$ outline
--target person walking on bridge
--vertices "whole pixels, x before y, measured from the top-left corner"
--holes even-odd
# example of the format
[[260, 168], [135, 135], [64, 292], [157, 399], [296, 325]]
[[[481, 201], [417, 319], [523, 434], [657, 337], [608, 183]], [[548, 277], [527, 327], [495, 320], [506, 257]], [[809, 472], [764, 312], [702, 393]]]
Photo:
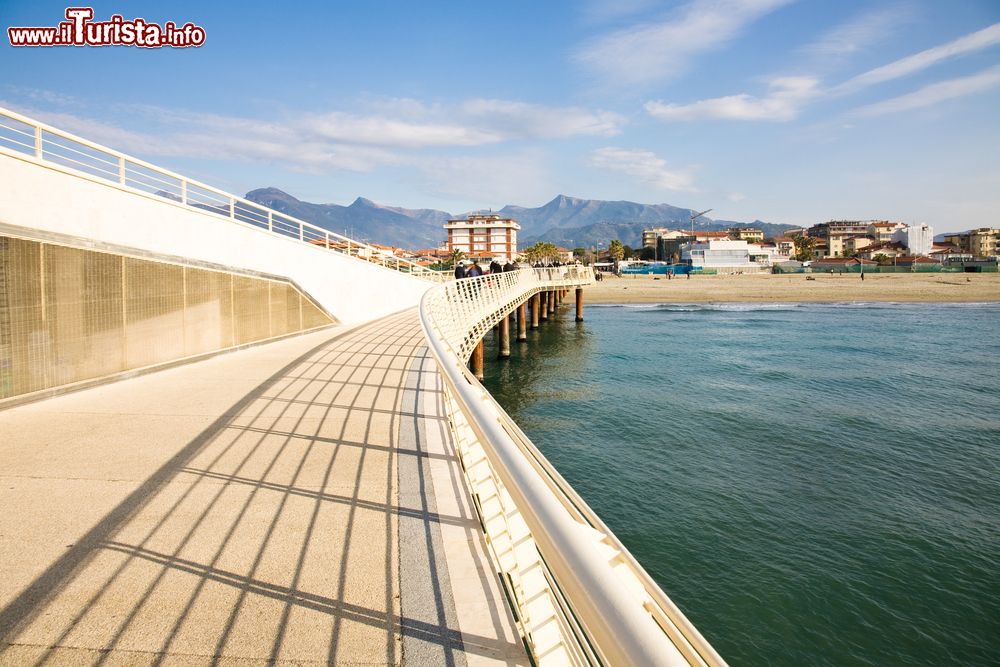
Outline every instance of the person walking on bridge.
[[462, 279], [466, 277], [466, 260], [461, 260], [456, 263], [455, 267], [454, 274], [455, 279]]

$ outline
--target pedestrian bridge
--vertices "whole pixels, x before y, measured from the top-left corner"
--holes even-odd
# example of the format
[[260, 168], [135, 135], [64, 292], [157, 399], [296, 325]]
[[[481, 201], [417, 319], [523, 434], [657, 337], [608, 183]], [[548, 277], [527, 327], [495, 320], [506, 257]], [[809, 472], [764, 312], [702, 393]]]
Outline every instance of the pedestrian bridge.
[[369, 664], [724, 664], [719, 656], [471, 374], [466, 362], [486, 332], [542, 302], [554, 309], [562, 294], [589, 285], [593, 274], [586, 267], [528, 270], [451, 282], [355, 242], [10, 112], [0, 112], [0, 253], [5, 253], [0, 286], [1, 371], [0, 461], [0, 664], [244, 663]]

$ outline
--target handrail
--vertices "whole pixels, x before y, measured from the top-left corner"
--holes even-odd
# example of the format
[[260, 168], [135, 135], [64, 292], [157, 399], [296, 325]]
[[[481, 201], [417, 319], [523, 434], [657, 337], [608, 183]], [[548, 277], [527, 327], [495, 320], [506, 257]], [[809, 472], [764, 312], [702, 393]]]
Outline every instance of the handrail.
[[[725, 665], [723, 660], [579, 495], [566, 482], [469, 371], [464, 362], [485, 333], [538, 291], [584, 286], [594, 280], [590, 268], [573, 266], [519, 271], [449, 282], [426, 291], [421, 301], [420, 320], [442, 375], [460, 451], [478, 509], [483, 492], [511, 503], [501, 508], [506, 523], [523, 519], [526, 534], [506, 537], [511, 542], [530, 543], [537, 552], [536, 564], [523, 553], [498, 564], [514, 584], [519, 627], [537, 663]], [[505, 537], [491, 529], [481, 513], [490, 543]], [[540, 638], [550, 627], [559, 627], [560, 639]], [[545, 598], [549, 603], [539, 619], [537, 600]], [[546, 576], [532, 578], [530, 569], [542, 568]], [[520, 605], [535, 605], [532, 619]]]
[[387, 255], [373, 246], [330, 231], [313, 224], [154, 165], [4, 108], [0, 106], [0, 154], [41, 163], [65, 172], [107, 182], [120, 188], [152, 195], [273, 234], [337, 252], [390, 269], [435, 282], [443, 282], [450, 277], [448, 272], [434, 271], [410, 261]]

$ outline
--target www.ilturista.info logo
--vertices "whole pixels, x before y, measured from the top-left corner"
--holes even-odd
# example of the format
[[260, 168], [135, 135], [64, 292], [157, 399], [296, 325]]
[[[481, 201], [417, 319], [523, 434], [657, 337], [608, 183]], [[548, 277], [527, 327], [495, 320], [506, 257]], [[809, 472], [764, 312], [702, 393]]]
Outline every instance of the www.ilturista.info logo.
[[95, 12], [89, 7], [70, 7], [65, 10], [66, 21], [61, 21], [56, 27], [9, 27], [7, 31], [10, 43], [13, 47], [96, 46], [133, 46], [145, 48], [171, 47], [175, 48], [198, 47], [205, 43], [206, 36], [205, 29], [189, 22], [180, 27], [170, 20], [162, 26], [139, 18], [126, 20], [120, 15], [114, 15], [107, 21], [92, 21]]

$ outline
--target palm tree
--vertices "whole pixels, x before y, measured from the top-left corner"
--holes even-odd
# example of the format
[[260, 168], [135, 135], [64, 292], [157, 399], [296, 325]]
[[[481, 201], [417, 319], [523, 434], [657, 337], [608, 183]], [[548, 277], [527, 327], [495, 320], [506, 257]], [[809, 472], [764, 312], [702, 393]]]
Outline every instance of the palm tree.
[[446, 258], [450, 266], [450, 268], [454, 268], [460, 260], [464, 259], [465, 253], [459, 249], [453, 249]]
[[620, 240], [615, 239], [610, 242], [609, 249], [609, 253], [615, 264], [614, 269], [616, 274], [618, 271], [618, 264], [624, 257], [624, 248]]

